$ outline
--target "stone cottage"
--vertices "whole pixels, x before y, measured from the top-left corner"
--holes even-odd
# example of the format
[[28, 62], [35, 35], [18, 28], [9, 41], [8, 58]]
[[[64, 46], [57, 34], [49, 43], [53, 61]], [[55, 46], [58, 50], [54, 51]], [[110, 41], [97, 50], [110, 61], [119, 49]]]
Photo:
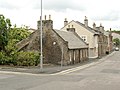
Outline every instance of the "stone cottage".
[[95, 27], [98, 29], [95, 29], [99, 31], [98, 42], [98, 53], [99, 57], [103, 56], [110, 53], [111, 52], [113, 47], [112, 42], [112, 40], [111, 27], [109, 32], [105, 31], [103, 26], [102, 25], [101, 23], [99, 27]]
[[98, 41], [97, 43], [99, 32], [94, 31], [91, 27], [88, 26], [88, 21], [87, 17], [85, 17], [84, 22], [84, 24], [78, 21], [75, 21], [73, 20], [68, 23], [69, 22], [65, 19], [64, 23], [64, 27], [60, 29], [63, 31], [67, 31], [67, 28], [73, 25], [76, 30], [76, 32], [85, 42], [89, 44], [89, 58], [97, 58], [98, 56]]
[[[68, 29], [67, 33], [66, 31], [57, 30], [53, 29], [53, 21], [51, 20], [51, 16], [49, 16], [49, 20], [46, 20], [46, 16], [45, 15], [45, 20], [42, 20], [43, 30], [43, 57], [44, 63], [45, 63], [61, 64], [62, 63], [64, 65], [79, 63], [83, 61], [88, 59], [88, 45], [78, 36], [80, 35], [77, 35], [75, 31], [76, 31], [75, 28], [68, 28]], [[35, 50], [40, 51], [39, 46], [40, 48], [40, 21], [37, 22], [38, 27], [38, 31], [37, 29], [32, 35], [31, 33], [30, 37], [25, 40], [22, 41], [17, 44], [17, 45], [19, 48], [20, 51], [21, 49], [27, 51], [31, 50]]]
[[111, 27], [109, 31], [104, 31], [104, 35], [107, 36], [107, 40], [108, 42], [107, 47], [106, 54], [109, 54], [112, 50], [113, 52], [113, 38], [111, 30]]
[[68, 28], [72, 26], [74, 26], [75, 30], [76, 28], [76, 33], [87, 43], [89, 44], [89, 58], [97, 58], [102, 56], [106, 54], [105, 52], [107, 48], [108, 40], [107, 41], [107, 36], [104, 35], [104, 27], [101, 25], [98, 27], [97, 28], [95, 23], [93, 23], [93, 27], [92, 28], [88, 26], [88, 20], [86, 16], [85, 15], [84, 24], [78, 21], [75, 21], [73, 20], [68, 23], [67, 19], [65, 19], [64, 23], [64, 27], [61, 28], [62, 31], [67, 31], [67, 27]]

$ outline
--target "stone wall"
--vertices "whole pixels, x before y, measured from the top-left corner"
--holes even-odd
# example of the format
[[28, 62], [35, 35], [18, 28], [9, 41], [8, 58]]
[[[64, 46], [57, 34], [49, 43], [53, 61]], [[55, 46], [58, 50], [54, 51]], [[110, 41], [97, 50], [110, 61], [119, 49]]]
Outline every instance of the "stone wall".
[[59, 36], [54, 30], [50, 30], [46, 31], [45, 39], [43, 45], [44, 45], [43, 49], [44, 48], [43, 52], [44, 50], [44, 58], [50, 63], [61, 64], [61, 60], [63, 60], [63, 64], [69, 64], [68, 59], [69, 61], [68, 52], [68, 43], [66, 42], [61, 38]]
[[[88, 57], [85, 52], [86, 52], [86, 49], [74, 49], [72, 50], [68, 48], [68, 42], [67, 42], [59, 36], [59, 34], [54, 30], [53, 29], [53, 21], [51, 20], [43, 20], [43, 34], [42, 38], [43, 44], [43, 62], [46, 63], [61, 64], [65, 65], [78, 63], [88, 58]], [[38, 30], [37, 30], [26, 39], [22, 41], [18, 44], [17, 43], [19, 50], [29, 51], [32, 50], [41, 52], [40, 51], [40, 21], [38, 21]], [[88, 49], [87, 50], [88, 52]]]
[[[64, 65], [66, 65], [70, 63], [68, 53], [68, 43], [61, 38], [52, 28], [52, 26], [50, 26], [52, 22], [52, 21], [49, 20], [44, 22], [43, 20], [43, 57], [44, 63], [48, 63], [61, 64], [61, 60], [62, 60]], [[37, 51], [35, 50], [40, 51], [40, 30], [36, 30], [33, 34], [29, 35], [31, 36], [27, 38], [28, 39], [23, 40], [17, 44], [17, 45], [20, 51], [21, 50], [28, 51], [32, 50]]]

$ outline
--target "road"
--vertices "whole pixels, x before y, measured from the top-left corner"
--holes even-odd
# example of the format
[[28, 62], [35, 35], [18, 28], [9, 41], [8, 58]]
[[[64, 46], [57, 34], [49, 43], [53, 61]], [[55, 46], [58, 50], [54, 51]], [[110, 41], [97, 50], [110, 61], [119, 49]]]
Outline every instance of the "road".
[[45, 75], [34, 75], [16, 74], [6, 74], [0, 73], [0, 90], [120, 90], [120, 55], [120, 51], [116, 51], [112, 53], [112, 55], [103, 58], [103, 60], [99, 61], [100, 62], [94, 64], [89, 67], [84, 68], [80, 69], [72, 70], [74, 71], [68, 72], [60, 73], [52, 75], [51, 74]]

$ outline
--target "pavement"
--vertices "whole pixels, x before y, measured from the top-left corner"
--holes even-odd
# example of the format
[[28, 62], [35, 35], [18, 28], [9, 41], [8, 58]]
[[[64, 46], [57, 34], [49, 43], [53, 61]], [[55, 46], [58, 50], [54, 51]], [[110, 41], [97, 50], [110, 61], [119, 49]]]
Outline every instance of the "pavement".
[[38, 75], [45, 74], [43, 75], [48, 74], [53, 75], [64, 74], [76, 71], [82, 69], [89, 67], [93, 65], [95, 65], [99, 63], [100, 63], [106, 59], [104, 58], [106, 58], [111, 56], [115, 53], [114, 52], [110, 53], [111, 54], [105, 56], [100, 59], [90, 59], [80, 63], [72, 65], [65, 66], [57, 65], [53, 65], [49, 64], [47, 65], [43, 65], [43, 69], [40, 69], [40, 67], [16, 67], [10, 66], [12, 67], [8, 66], [0, 66], [0, 73], [6, 73], [21, 74], [25, 74]]

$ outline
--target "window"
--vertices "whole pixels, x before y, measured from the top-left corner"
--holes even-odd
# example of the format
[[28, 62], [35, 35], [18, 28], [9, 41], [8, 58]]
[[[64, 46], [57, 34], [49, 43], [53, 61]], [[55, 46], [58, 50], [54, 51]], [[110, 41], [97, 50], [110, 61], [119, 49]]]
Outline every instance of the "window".
[[80, 37], [84, 40], [83, 41], [87, 42], [87, 36], [83, 35]]

